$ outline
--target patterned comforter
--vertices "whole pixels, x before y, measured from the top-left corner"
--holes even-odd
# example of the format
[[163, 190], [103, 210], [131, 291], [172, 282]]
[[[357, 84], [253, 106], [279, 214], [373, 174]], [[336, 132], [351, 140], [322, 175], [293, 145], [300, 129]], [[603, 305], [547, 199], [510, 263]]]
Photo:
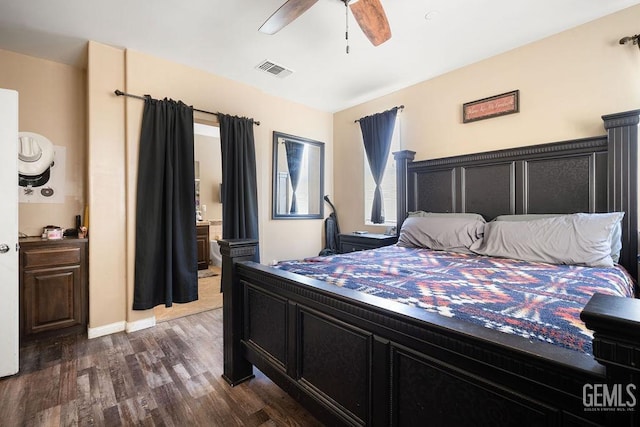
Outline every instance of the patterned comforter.
[[601, 268], [546, 264], [507, 259], [392, 246], [383, 248], [326, 257], [309, 258], [301, 261], [287, 261], [277, 264], [278, 268], [340, 286], [403, 303], [445, 316], [461, 319], [499, 331], [549, 343], [590, 354], [592, 350], [592, 335], [580, 319], [580, 312], [594, 293], [599, 293], [629, 297], [633, 296], [633, 281], [621, 267]]

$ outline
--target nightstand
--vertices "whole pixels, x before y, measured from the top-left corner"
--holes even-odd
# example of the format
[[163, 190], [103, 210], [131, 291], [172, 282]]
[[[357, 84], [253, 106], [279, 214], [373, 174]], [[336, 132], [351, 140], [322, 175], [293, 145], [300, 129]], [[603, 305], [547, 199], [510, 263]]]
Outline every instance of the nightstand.
[[393, 235], [393, 236], [382, 234], [367, 233], [363, 234], [348, 233], [348, 234], [339, 234], [339, 247], [340, 253], [346, 253], [350, 252], [377, 248], [394, 244], [397, 242], [397, 236]]

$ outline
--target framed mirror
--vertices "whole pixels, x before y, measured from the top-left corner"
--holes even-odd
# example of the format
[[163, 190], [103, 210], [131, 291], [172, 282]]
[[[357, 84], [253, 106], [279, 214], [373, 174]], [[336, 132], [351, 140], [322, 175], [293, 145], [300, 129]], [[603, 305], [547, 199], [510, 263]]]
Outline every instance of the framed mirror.
[[324, 143], [275, 131], [273, 131], [273, 168], [272, 219], [324, 219], [323, 203], [324, 183]]

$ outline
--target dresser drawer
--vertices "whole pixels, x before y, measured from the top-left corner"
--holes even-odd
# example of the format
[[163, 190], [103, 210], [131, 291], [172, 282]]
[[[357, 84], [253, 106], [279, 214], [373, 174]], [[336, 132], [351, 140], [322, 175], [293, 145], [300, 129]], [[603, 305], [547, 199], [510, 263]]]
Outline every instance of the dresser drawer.
[[340, 252], [342, 253], [346, 253], [364, 250], [371, 249], [373, 248], [367, 245], [358, 244], [354, 243], [342, 242], [340, 246]]
[[22, 265], [24, 269], [30, 269], [50, 267], [65, 265], [79, 264], [81, 261], [81, 249], [78, 247], [61, 247], [57, 248], [30, 249], [23, 251]]

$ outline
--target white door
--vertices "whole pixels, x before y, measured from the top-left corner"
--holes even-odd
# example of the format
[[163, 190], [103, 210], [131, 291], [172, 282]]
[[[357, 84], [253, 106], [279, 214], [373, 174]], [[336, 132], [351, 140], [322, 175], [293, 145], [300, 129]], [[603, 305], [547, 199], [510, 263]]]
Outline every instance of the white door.
[[18, 358], [19, 348], [19, 330], [18, 251], [18, 183], [17, 160], [18, 122], [18, 92], [10, 90], [0, 89], [0, 377], [12, 375], [18, 372], [19, 366]]

